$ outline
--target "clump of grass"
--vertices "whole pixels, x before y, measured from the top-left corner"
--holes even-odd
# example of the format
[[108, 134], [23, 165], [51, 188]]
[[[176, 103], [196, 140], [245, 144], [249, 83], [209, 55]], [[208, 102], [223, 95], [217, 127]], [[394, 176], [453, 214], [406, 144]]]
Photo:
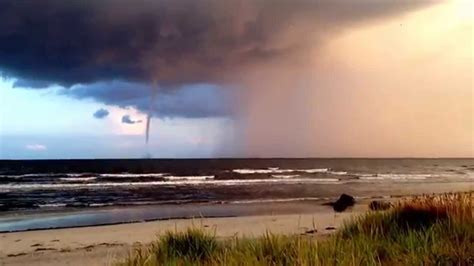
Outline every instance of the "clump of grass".
[[148, 265], [155, 262], [162, 261], [172, 262], [185, 261], [197, 263], [198, 262], [204, 262], [212, 257], [218, 248], [219, 247], [218, 242], [214, 236], [197, 228], [190, 228], [183, 232], [167, 232], [155, 242], [147, 249], [137, 249], [133, 255], [129, 257], [127, 264], [130, 265]]
[[473, 193], [417, 197], [398, 203], [391, 210], [380, 212], [370, 212], [349, 222], [337, 233], [325, 240], [317, 240], [313, 237], [296, 235], [297, 236], [276, 235], [268, 233], [258, 238], [235, 238], [218, 241], [215, 237], [196, 228], [181, 232], [167, 233], [147, 249], [140, 249], [123, 261], [121, 265], [383, 265], [474, 265], [474, 236]]
[[338, 235], [343, 241], [360, 242], [370, 245], [375, 252], [377, 261], [389, 261], [396, 264], [441, 264], [472, 265], [474, 261], [474, 216], [473, 193], [450, 194], [436, 195], [437, 196], [420, 196], [400, 202], [391, 210], [386, 212], [370, 212], [348, 223]]
[[254, 239], [235, 239], [224, 244], [227, 251], [215, 257], [214, 264], [217, 265], [293, 265], [297, 264], [300, 266], [305, 259], [312, 254], [316, 254], [316, 242], [307, 237], [280, 235], [265, 233], [262, 237]]
[[162, 256], [170, 258], [181, 258], [192, 261], [207, 260], [215, 253], [218, 247], [218, 243], [214, 236], [208, 234], [203, 231], [196, 228], [191, 228], [184, 232], [179, 232], [175, 233], [171, 232], [167, 232], [155, 248]]
[[342, 232], [342, 236], [350, 236], [358, 233], [376, 236], [388, 237], [392, 235], [397, 235], [403, 232], [417, 230], [425, 230], [436, 224], [458, 224], [473, 223], [474, 219], [473, 210], [473, 193], [447, 193], [449, 194], [419, 196], [399, 202], [393, 209], [387, 212], [370, 212], [347, 224]]

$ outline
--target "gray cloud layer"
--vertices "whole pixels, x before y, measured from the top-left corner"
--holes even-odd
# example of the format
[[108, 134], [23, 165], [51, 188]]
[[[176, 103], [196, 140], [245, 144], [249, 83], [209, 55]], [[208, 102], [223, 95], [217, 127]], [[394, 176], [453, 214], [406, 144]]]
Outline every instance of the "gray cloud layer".
[[[203, 84], [182, 87], [172, 90], [158, 90], [158, 97], [155, 97], [152, 110], [153, 115], [157, 117], [184, 117], [191, 118], [221, 116], [227, 116], [231, 114], [229, 96], [226, 90], [221, 90], [215, 86]], [[149, 112], [152, 91], [155, 89], [150, 85], [142, 83], [135, 83], [116, 81], [110, 82], [99, 82], [88, 85], [77, 85], [70, 88], [61, 90], [62, 94], [78, 99], [92, 99], [108, 105], [113, 105], [124, 108], [132, 107], [145, 112]]]

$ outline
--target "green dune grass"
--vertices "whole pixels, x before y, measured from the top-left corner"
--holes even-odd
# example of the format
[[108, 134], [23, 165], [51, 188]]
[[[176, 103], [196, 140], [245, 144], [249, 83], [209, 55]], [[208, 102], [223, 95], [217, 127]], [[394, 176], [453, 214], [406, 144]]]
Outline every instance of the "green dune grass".
[[287, 236], [268, 233], [258, 238], [235, 238], [224, 240], [217, 240], [214, 235], [198, 228], [192, 228], [182, 232], [168, 232], [147, 248], [135, 250], [123, 261], [117, 263], [117, 265], [279, 265], [474, 265], [474, 238], [473, 193], [466, 193], [418, 197], [398, 203], [392, 209], [382, 212], [370, 212], [349, 222], [339, 231], [326, 239], [317, 239], [313, 237], [302, 235]]

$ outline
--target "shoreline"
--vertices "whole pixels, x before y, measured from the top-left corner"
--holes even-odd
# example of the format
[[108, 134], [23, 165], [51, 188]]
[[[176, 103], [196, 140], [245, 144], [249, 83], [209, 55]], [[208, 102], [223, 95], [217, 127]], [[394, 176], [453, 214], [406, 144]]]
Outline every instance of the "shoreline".
[[[101, 226], [182, 219], [237, 217], [282, 214], [302, 214], [318, 212], [327, 207], [325, 203], [337, 199], [337, 197], [318, 197], [310, 198], [305, 197], [301, 198], [271, 199], [254, 199], [228, 202], [222, 201], [196, 202], [181, 204], [155, 204], [120, 206], [106, 206], [102, 207], [49, 210], [29, 210], [14, 212], [0, 213], [0, 233], [8, 233], [30, 231], [88, 227], [93, 226]], [[428, 194], [456, 193], [461, 192], [473, 191], [473, 183], [468, 183], [462, 190], [459, 186], [454, 189], [437, 189], [429, 193], [425, 191], [399, 193], [388, 195], [354, 196], [359, 204], [367, 203], [372, 200], [382, 199], [389, 201], [393, 201], [414, 196]]]
[[[128, 224], [147, 222], [175, 220], [182, 220], [206, 218], [222, 218], [256, 216], [267, 215], [283, 215], [315, 213], [325, 211], [328, 207], [323, 204], [332, 199], [319, 199], [317, 200], [308, 200], [281, 202], [264, 202], [231, 204], [223, 203], [197, 203], [178, 205], [154, 205], [119, 207], [109, 207], [101, 209], [90, 210], [80, 210], [44, 213], [12, 215], [0, 217], [0, 233], [5, 234], [19, 232], [39, 231], [59, 229], [82, 228], [86, 227]], [[83, 224], [79, 224], [67, 226], [69, 221], [74, 219], [82, 220]], [[107, 219], [113, 222], [96, 222], [102, 219]], [[2, 228], [9, 228], [10, 224], [14, 230], [2, 230]], [[20, 229], [22, 225], [34, 228]], [[365, 202], [365, 199], [360, 199], [359, 202]], [[69, 220], [67, 221], [61, 221], [65, 219]]]
[[183, 230], [193, 226], [202, 228], [214, 234], [219, 238], [242, 237], [257, 237], [269, 232], [287, 234], [306, 234], [316, 237], [323, 237], [336, 231], [347, 219], [363, 213], [367, 210], [367, 203], [358, 203], [349, 211], [342, 213], [335, 214], [331, 207], [325, 206], [314, 212], [302, 214], [284, 214], [210, 218], [176, 219], [111, 225], [42, 230], [18, 232], [0, 233], [0, 261], [0, 265], [26, 265], [34, 263], [36, 265], [106, 265], [121, 257], [125, 256], [133, 249], [147, 244], [154, 240], [160, 235], [167, 231]]

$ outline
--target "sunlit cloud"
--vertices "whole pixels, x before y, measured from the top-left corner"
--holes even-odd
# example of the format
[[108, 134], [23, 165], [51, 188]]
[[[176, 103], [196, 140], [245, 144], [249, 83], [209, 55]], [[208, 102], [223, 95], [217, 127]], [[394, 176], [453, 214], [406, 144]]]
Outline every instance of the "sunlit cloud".
[[47, 150], [47, 147], [45, 145], [39, 144], [29, 144], [24, 147], [28, 150], [35, 151], [43, 151]]

